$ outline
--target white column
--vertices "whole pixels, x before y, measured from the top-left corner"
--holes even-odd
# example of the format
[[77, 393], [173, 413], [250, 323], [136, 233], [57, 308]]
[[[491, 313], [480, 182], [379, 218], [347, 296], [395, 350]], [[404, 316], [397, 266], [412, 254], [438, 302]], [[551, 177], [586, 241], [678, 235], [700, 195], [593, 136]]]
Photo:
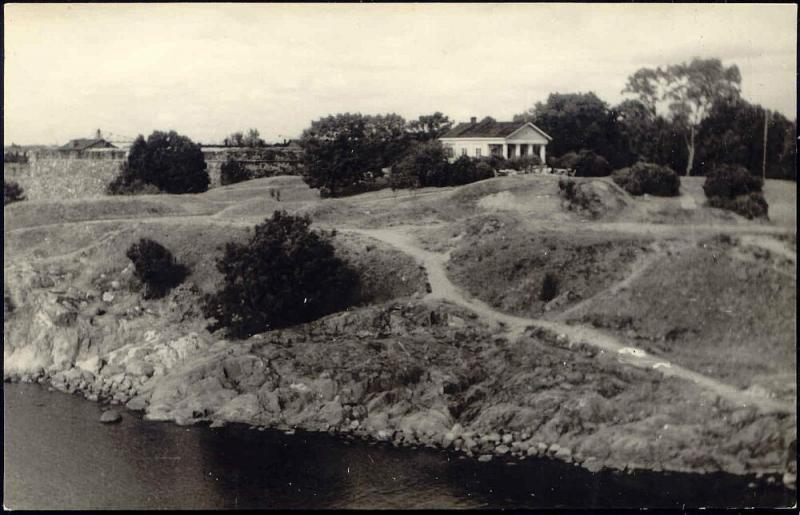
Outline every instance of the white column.
[[533, 156], [535, 156], [535, 145], [533, 144], [529, 144], [529, 148], [528, 155], [532, 157]]
[[546, 145], [540, 145], [539, 148], [539, 156], [542, 163], [544, 166], [546, 163]]
[[520, 144], [515, 144], [514, 147], [514, 153], [513, 157], [516, 158], [518, 158], [520, 154]]
[[504, 159], [507, 159], [508, 157], [508, 147], [507, 143], [504, 142], [502, 145], [502, 155]]

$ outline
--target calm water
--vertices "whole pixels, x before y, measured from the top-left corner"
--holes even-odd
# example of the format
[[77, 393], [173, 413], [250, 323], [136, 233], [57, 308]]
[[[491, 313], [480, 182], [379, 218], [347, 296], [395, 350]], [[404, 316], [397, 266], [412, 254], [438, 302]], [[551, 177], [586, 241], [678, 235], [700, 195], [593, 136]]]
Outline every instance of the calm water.
[[718, 475], [701, 476], [678, 474], [644, 473], [630, 476], [613, 473], [591, 474], [576, 467], [549, 460], [535, 460], [512, 466], [496, 462], [479, 463], [439, 451], [402, 449], [331, 437], [325, 434], [261, 432], [239, 426], [216, 429], [147, 422], [127, 412], [122, 423], [109, 426], [98, 423], [101, 405], [34, 385], [4, 384], [4, 505], [12, 509], [111, 508], [393, 508], [609, 506], [785, 506], [794, 504], [795, 493], [778, 485], [761, 484], [755, 489], [746, 487], [752, 478]]

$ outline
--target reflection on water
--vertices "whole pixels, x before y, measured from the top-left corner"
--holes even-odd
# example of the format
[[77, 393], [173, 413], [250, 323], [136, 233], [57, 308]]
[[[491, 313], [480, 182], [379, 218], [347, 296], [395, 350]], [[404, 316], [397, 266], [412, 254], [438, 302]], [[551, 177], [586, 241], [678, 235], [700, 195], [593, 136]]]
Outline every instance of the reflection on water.
[[300, 432], [291, 436], [271, 431], [260, 432], [239, 426], [216, 429], [147, 422], [127, 412], [121, 424], [107, 426], [98, 422], [101, 406], [73, 396], [47, 391], [36, 385], [4, 384], [4, 503], [12, 509], [79, 508], [394, 508], [612, 506], [788, 506], [794, 504], [794, 493], [780, 486], [762, 484], [756, 489], [746, 487], [752, 479], [718, 474], [706, 476], [656, 473], [642, 473], [631, 476], [608, 472], [592, 474], [570, 465], [548, 460], [528, 461], [511, 466], [497, 462], [480, 463], [430, 449], [412, 450]]

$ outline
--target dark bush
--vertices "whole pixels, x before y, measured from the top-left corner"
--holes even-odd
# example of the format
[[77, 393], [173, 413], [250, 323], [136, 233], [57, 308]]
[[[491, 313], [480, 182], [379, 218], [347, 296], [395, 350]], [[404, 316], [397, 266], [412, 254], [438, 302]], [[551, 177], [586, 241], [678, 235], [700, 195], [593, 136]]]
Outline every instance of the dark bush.
[[544, 302], [548, 302], [554, 299], [558, 293], [558, 278], [556, 274], [552, 272], [547, 272], [543, 281], [539, 298]]
[[288, 214], [284, 211], [275, 211], [273, 215], [255, 228], [255, 233], [247, 244], [227, 243], [223, 256], [217, 262], [217, 267], [224, 277], [221, 289], [206, 298], [204, 312], [207, 317], [217, 319], [212, 329], [224, 327], [232, 337], [242, 338], [264, 331], [307, 322], [344, 308], [355, 301], [358, 290], [358, 275], [337, 256], [329, 239], [333, 234], [319, 234], [310, 230], [311, 218]]
[[230, 157], [221, 165], [221, 170], [220, 181], [221, 185], [228, 185], [244, 181], [250, 179], [250, 175], [246, 168], [242, 166], [240, 162]]
[[155, 131], [146, 140], [140, 135], [129, 150], [127, 164], [121, 168], [120, 175], [109, 184], [107, 191], [111, 194], [133, 194], [147, 191], [145, 184], [151, 185], [163, 192], [175, 194], [206, 192], [210, 182], [201, 148], [187, 137], [179, 135], [174, 131], [165, 132]]
[[582, 150], [573, 156], [568, 153], [566, 161], [571, 166], [564, 166], [568, 168], [575, 170], [575, 176], [586, 177], [596, 177], [607, 176], [612, 172], [611, 167], [607, 160], [603, 157], [590, 150]]
[[584, 184], [581, 184], [570, 178], [563, 177], [559, 179], [559, 185], [560, 195], [567, 201], [566, 205], [567, 209], [572, 210], [588, 211], [592, 217], [598, 217], [602, 212], [602, 202], [598, 195]]
[[12, 181], [8, 182], [4, 181], [4, 206], [16, 202], [20, 201], [25, 200], [24, 192], [22, 188], [17, 183]]
[[121, 164], [119, 174], [106, 186], [106, 193], [110, 195], [130, 195], [153, 194], [161, 193], [161, 190], [153, 184], [146, 183], [132, 173], [127, 162]]
[[576, 193], [576, 184], [573, 179], [565, 178], [559, 178], [559, 188], [562, 196], [568, 200], [574, 200]]
[[715, 197], [733, 198], [740, 195], [744, 195], [753, 192], [762, 192], [763, 182], [761, 178], [752, 174], [744, 167], [737, 165], [722, 165], [714, 168], [706, 177], [703, 187], [704, 192], [708, 198]]
[[440, 186], [454, 186], [467, 184], [494, 177], [494, 171], [490, 165], [483, 161], [474, 160], [467, 156], [461, 156], [446, 167], [446, 177], [444, 183]]
[[139, 242], [132, 245], [127, 249], [126, 256], [133, 262], [135, 269], [134, 275], [145, 285], [143, 297], [147, 299], [160, 298], [166, 295], [170, 290], [183, 282], [189, 272], [187, 267], [177, 262], [170, 251], [156, 241], [142, 238]]
[[507, 168], [526, 173], [530, 173], [534, 171], [535, 167], [541, 165], [541, 160], [536, 155], [528, 155], [521, 157], [506, 161], [505, 166]]
[[389, 179], [392, 189], [409, 188], [419, 187], [420, 185], [433, 186], [446, 181], [446, 173], [448, 164], [445, 150], [437, 140], [423, 143], [413, 143], [403, 158], [392, 168], [392, 172]]
[[668, 167], [650, 163], [639, 162], [629, 167], [615, 171], [612, 175], [614, 182], [633, 195], [640, 195], [647, 194], [657, 196], [678, 196], [680, 189], [680, 179], [677, 173]]
[[760, 218], [768, 218], [768, 204], [765, 199], [762, 192], [752, 192], [744, 195], [738, 195], [734, 198], [718, 197], [710, 197], [707, 204], [712, 207], [729, 210], [741, 215], [749, 219]]
[[753, 175], [746, 168], [736, 165], [722, 165], [713, 169], [706, 178], [703, 188], [708, 200], [708, 206], [729, 210], [751, 219], [756, 218], [768, 218], [768, 204], [762, 193], [763, 182], [761, 178]]

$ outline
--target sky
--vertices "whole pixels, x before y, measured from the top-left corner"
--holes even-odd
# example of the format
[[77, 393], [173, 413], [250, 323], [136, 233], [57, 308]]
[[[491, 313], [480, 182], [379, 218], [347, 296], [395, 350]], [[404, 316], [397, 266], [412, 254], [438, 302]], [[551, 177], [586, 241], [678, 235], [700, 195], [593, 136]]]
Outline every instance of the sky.
[[744, 98], [795, 119], [796, 81], [797, 6], [790, 4], [122, 4], [4, 4], [4, 144], [63, 144], [72, 138], [92, 136], [96, 129], [125, 138], [171, 128], [202, 143], [216, 143], [232, 132], [256, 127], [268, 142], [295, 137], [315, 119], [338, 112], [397, 113], [409, 119], [439, 110], [458, 122], [488, 116], [504, 121], [546, 99], [549, 93], [593, 92], [610, 104], [620, 102], [627, 77], [640, 68], [680, 63], [695, 57], [717, 57], [740, 68]]

